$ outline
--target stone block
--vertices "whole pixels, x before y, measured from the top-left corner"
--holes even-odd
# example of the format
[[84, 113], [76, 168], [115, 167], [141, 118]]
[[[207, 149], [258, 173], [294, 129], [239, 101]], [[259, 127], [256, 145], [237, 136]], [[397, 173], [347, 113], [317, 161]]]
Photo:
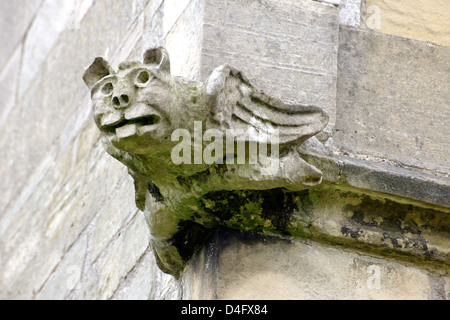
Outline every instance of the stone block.
[[333, 184], [337, 184], [344, 188], [347, 187], [368, 191], [372, 194], [378, 193], [380, 196], [397, 201], [403, 197], [403, 201], [423, 207], [435, 208], [438, 210], [447, 211], [450, 206], [450, 179], [440, 176], [422, 172], [415, 169], [404, 168], [381, 162], [376, 162], [360, 159], [356, 159], [344, 156], [329, 157], [310, 151], [302, 151], [302, 158], [309, 163], [315, 166], [324, 173], [323, 180]]
[[76, 286], [79, 282], [81, 278], [85, 260], [87, 247], [87, 238], [85, 235], [75, 243], [72, 248], [68, 251], [51, 276], [40, 291], [36, 296], [36, 299], [41, 300], [64, 300]]
[[109, 199], [107, 204], [103, 207], [95, 224], [95, 228], [93, 232], [91, 247], [91, 257], [94, 262], [98, 256], [107, 246], [123, 225], [125, 225], [130, 218], [134, 216], [138, 209], [136, 207], [134, 201], [134, 185], [130, 176], [126, 176], [124, 180], [119, 184], [118, 189], [110, 195], [106, 195]]
[[217, 0], [207, 0], [205, 6], [201, 78], [207, 77], [213, 69], [222, 64], [228, 64], [242, 71], [256, 87], [260, 88], [270, 95], [276, 96], [285, 101], [318, 106], [324, 109], [330, 115], [330, 122], [325, 132], [330, 134], [335, 122], [335, 107], [339, 16], [339, 9], [333, 5], [312, 1], [275, 1], [271, 0], [257, 1], [234, 0], [225, 2]]
[[[200, 80], [201, 58], [203, 47], [203, 26], [204, 6], [205, 0], [192, 0], [186, 7], [176, 22], [165, 36], [165, 45], [170, 54], [171, 66], [171, 74], [175, 76], [183, 76], [195, 80]], [[164, 16], [166, 15], [166, 11], [171, 7], [166, 4], [164, 7]], [[166, 18], [164, 18], [165, 23], [167, 25]]]
[[[35, 58], [32, 53], [26, 54], [24, 65], [37, 64], [32, 67], [35, 72], [27, 90], [22, 92], [22, 97], [16, 101], [5, 121], [14, 125], [0, 127], [1, 134], [0, 143], [6, 151], [4, 157], [5, 166], [0, 166], [0, 175], [4, 178], [0, 185], [0, 190], [4, 196], [0, 200], [0, 210], [10, 210], [18, 196], [25, 187], [29, 178], [43, 160], [53, 145], [60, 145], [54, 147], [56, 154], [63, 153], [68, 141], [75, 138], [83, 128], [83, 121], [92, 121], [90, 117], [89, 95], [81, 78], [84, 68], [92, 62], [92, 57], [103, 55], [108, 56], [120, 56], [120, 52], [127, 51], [131, 53], [134, 43], [128, 45], [123, 51], [120, 44], [132, 34], [134, 39], [139, 38], [135, 34], [140, 22], [137, 18], [142, 12], [144, 1], [116, 1], [113, 6], [109, 2], [99, 1], [94, 3], [83, 19], [79, 30], [65, 29], [58, 34], [59, 41], [52, 39], [53, 46], [42, 44], [36, 39], [28, 39], [30, 48], [47, 51], [45, 59], [39, 53]], [[4, 182], [14, 178], [14, 184], [4, 184]], [[45, 21], [38, 29], [42, 30], [43, 26], [51, 22]], [[24, 66], [22, 70], [31, 71]]]
[[430, 45], [421, 42], [365, 31], [341, 27], [339, 62], [337, 106], [337, 119], [334, 134], [335, 147], [342, 153], [371, 156], [375, 159], [391, 160], [395, 163], [429, 170], [448, 175], [450, 166], [448, 154], [449, 149], [450, 93], [447, 89], [450, 82], [450, 48]]
[[163, 26], [163, 30], [164, 36], [168, 34], [174, 26], [175, 24], [191, 1], [192, 0], [164, 0], [164, 11]]
[[0, 40], [2, 44], [2, 48], [0, 51], [0, 70], [2, 69], [22, 40], [33, 20], [36, 13], [43, 2], [43, 0], [32, 0], [28, 1], [19, 2], [15, 1], [2, 1], [0, 4], [0, 30], [3, 30], [0, 34]]
[[156, 1], [150, 1], [145, 8], [144, 13], [145, 24], [143, 38], [142, 43], [145, 49], [152, 47], [156, 47], [161, 46], [164, 38], [163, 22], [164, 16], [164, 7], [162, 4], [165, 2], [162, 0]]
[[22, 48], [20, 45], [13, 54], [8, 62], [4, 67], [0, 73], [0, 91], [2, 94], [2, 107], [0, 113], [0, 128], [6, 120], [8, 116], [16, 101], [17, 89], [19, 77], [20, 63]]
[[366, 0], [365, 5], [366, 9], [364, 15], [366, 27], [375, 31], [407, 38], [420, 40], [444, 46], [450, 46], [450, 2], [446, 0], [430, 0], [426, 1], [418, 0], [398, 0], [394, 1], [384, 0]]
[[216, 243], [219, 247], [217, 272], [217, 299], [267, 300], [276, 299], [297, 300], [324, 299], [329, 300], [354, 299], [423, 300], [431, 299], [438, 293], [434, 292], [430, 280], [430, 274], [420, 269], [381, 259], [362, 255], [307, 242], [292, 242], [267, 238], [256, 239], [251, 236], [224, 232]]
[[111, 298], [119, 285], [120, 281], [131, 271], [149, 247], [150, 236], [148, 228], [142, 213], [138, 213], [135, 217], [123, 230], [118, 237], [106, 252], [99, 266], [100, 270], [97, 287], [99, 292], [93, 297], [101, 299], [106, 299]]
[[133, 269], [133, 270], [120, 285], [112, 298], [114, 300], [178, 300], [182, 299], [182, 292], [179, 281], [175, 280], [172, 276], [162, 273], [156, 265], [154, 256], [150, 250], [147, 251], [143, 257]]
[[354, 27], [358, 27], [360, 26], [361, 14], [361, 0], [341, 0], [340, 5], [340, 24], [343, 25]]
[[448, 300], [450, 300], [450, 278], [446, 278], [445, 281], [446, 298]]
[[[122, 179], [128, 177], [126, 169], [117, 162], [106, 155], [98, 141], [98, 132], [89, 131], [87, 126], [81, 135], [57, 155], [55, 147], [51, 150], [30, 178], [26, 187], [17, 198], [13, 206], [1, 217], [0, 224], [1, 238], [9, 240], [1, 244], [2, 256], [6, 259], [0, 274], [5, 289], [11, 291], [12, 297], [29, 299], [42, 288], [66, 251], [70, 249], [101, 209], [108, 208], [109, 200], [115, 193], [113, 192]], [[131, 191], [126, 200], [134, 206], [134, 191]], [[116, 217], [120, 217], [122, 212], [116, 212]], [[100, 178], [107, 176], [107, 182]]]
[[57, 0], [46, 0], [42, 5], [28, 31], [27, 36], [24, 42], [24, 48], [21, 75], [21, 79], [19, 89], [19, 96], [21, 97], [37, 74], [41, 66], [45, 61], [49, 53], [54, 47], [56, 42], [66, 28], [73, 15], [75, 6], [75, 0], [70, 0], [62, 2]]

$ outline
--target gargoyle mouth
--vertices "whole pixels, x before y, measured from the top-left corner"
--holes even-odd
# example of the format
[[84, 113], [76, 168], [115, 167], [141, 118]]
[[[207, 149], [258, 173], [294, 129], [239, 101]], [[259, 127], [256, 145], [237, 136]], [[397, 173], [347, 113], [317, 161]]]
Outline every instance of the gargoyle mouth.
[[132, 119], [123, 119], [113, 124], [102, 128], [110, 134], [115, 134], [119, 138], [124, 138], [138, 134], [141, 130], [139, 129], [147, 129], [143, 131], [148, 131], [151, 127], [156, 125], [160, 123], [161, 119], [158, 115], [154, 114], [150, 114]]

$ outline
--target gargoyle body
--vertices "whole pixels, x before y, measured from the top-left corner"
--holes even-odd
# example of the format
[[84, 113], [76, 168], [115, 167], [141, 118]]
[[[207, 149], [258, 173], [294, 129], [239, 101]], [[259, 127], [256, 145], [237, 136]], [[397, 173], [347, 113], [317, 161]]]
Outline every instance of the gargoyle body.
[[[243, 218], [235, 219], [233, 211], [227, 215], [231, 199], [256, 197], [254, 192], [281, 189], [297, 191], [319, 184], [322, 178], [321, 172], [300, 158], [296, 148], [303, 142], [323, 130], [328, 122], [328, 115], [318, 107], [287, 104], [256, 89], [242, 73], [226, 65], [218, 67], [204, 83], [171, 76], [169, 56], [165, 49], [160, 47], [146, 50], [143, 62], [128, 61], [121, 64], [117, 72], [102, 58], [97, 58], [82, 77], [92, 93], [92, 111], [95, 122], [102, 134], [104, 147], [109, 154], [127, 166], [135, 182], [136, 204], [145, 214], [152, 236], [152, 243], [158, 264], [164, 272], [179, 276], [186, 263], [195, 251], [199, 241], [205, 241], [210, 229], [220, 225], [238, 227]], [[259, 221], [252, 212], [251, 199], [241, 200], [238, 214], [251, 216], [252, 221]], [[265, 227], [276, 228], [266, 217], [260, 221]], [[215, 161], [202, 161], [202, 155], [213, 155]], [[182, 152], [184, 161], [174, 161]], [[252, 153], [258, 154], [251, 162]], [[173, 135], [178, 131], [182, 135]], [[236, 191], [242, 192], [237, 197]]]

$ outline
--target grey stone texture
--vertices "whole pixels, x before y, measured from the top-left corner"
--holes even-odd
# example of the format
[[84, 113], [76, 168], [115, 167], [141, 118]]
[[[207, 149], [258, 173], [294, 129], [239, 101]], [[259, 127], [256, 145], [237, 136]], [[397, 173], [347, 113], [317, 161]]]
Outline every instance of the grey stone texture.
[[29, 27], [33, 20], [36, 13], [43, 2], [42, 0], [32, 0], [24, 2], [8, 1], [2, 1], [0, 4], [0, 30], [3, 30], [0, 34], [0, 40], [3, 45], [0, 54], [0, 70], [2, 69], [13, 53], [17, 46], [19, 46]]
[[449, 176], [450, 170], [449, 145], [450, 92], [447, 87], [450, 80], [450, 48], [432, 45], [418, 41], [380, 34], [373, 32], [341, 27], [340, 38], [337, 107], [337, 120], [333, 136], [335, 147], [341, 153], [356, 155], [365, 155], [380, 159], [390, 160], [399, 164], [432, 171], [438, 174]]
[[340, 24], [343, 25], [353, 27], [359, 27], [361, 22], [361, 10], [362, 0], [340, 0]]
[[330, 115], [329, 125], [324, 131], [329, 134], [334, 126], [335, 120], [337, 63], [339, 32], [339, 9], [331, 5], [310, 1], [276, 1], [272, 0], [254, 1], [235, 0], [226, 2], [218, 1], [205, 1], [205, 8], [201, 78], [205, 78], [216, 66], [226, 63], [244, 72], [252, 83], [269, 94], [290, 102], [320, 106]]
[[[142, 215], [136, 216], [137, 210], [134, 203], [134, 187], [124, 167], [119, 163], [105, 155], [99, 140], [100, 136], [90, 115], [89, 94], [81, 78], [84, 68], [90, 63], [93, 56], [104, 55], [116, 63], [134, 54], [141, 55], [139, 44], [144, 34], [144, 9], [148, 9], [147, 1], [116, 1], [113, 6], [109, 1], [95, 1], [79, 18], [79, 29], [71, 24], [71, 14], [65, 15], [66, 19], [55, 26], [50, 19], [29, 19], [26, 24], [29, 28], [16, 40], [21, 49], [17, 49], [1, 72], [0, 85], [3, 94], [8, 94], [5, 107], [1, 109], [0, 142], [5, 151], [0, 167], [2, 196], [0, 200], [0, 297], [4, 299], [92, 299], [111, 298], [116, 295], [126, 298], [126, 289], [131, 290], [130, 296], [146, 299], [153, 295], [160, 298], [167, 297], [169, 288], [178, 286], [164, 274], [158, 275], [153, 255], [147, 250], [149, 244], [147, 230], [140, 231], [135, 228], [146, 224], [135, 223]], [[134, 294], [132, 289], [120, 285], [126, 277], [130, 279], [139, 266], [149, 261], [153, 276], [136, 275], [135, 287], [139, 285], [139, 277], [145, 278], [149, 286]], [[44, 1], [43, 8], [34, 15], [46, 17], [46, 8], [69, 5], [59, 1]], [[118, 269], [117, 259], [128, 261]], [[26, 84], [21, 82], [22, 74], [26, 74]], [[161, 289], [152, 291], [152, 285]], [[122, 208], [124, 201], [130, 203]]]
[[330, 156], [315, 152], [310, 149], [301, 151], [301, 155], [305, 160], [319, 168], [324, 174], [323, 180], [327, 182], [355, 189], [363, 189], [370, 193], [379, 194], [392, 200], [405, 199], [412, 203], [416, 202], [425, 207], [435, 207], [439, 210], [447, 211], [450, 206], [450, 181], [448, 178], [392, 165], [387, 163], [383, 163], [351, 158], [347, 156]]
[[[380, 300], [410, 300], [445, 299], [449, 293], [445, 286], [446, 280], [421, 269], [376, 257], [365, 256], [357, 252], [344, 250], [306, 241], [290, 241], [226, 231], [218, 233], [214, 239], [214, 244], [210, 246], [199, 256], [199, 260], [213, 260], [216, 264], [210, 264], [204, 274], [214, 274], [212, 284], [209, 277], [205, 277], [210, 293], [210, 298], [229, 300], [351, 300], [355, 299]], [[195, 299], [201, 298], [196, 294], [203, 293], [187, 287], [188, 298]]]

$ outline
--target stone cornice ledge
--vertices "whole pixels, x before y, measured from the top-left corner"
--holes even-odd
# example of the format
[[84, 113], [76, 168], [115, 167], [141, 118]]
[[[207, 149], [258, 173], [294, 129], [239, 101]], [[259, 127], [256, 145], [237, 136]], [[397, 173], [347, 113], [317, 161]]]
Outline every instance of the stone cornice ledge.
[[300, 154], [304, 160], [320, 169], [323, 173], [324, 184], [330, 183], [359, 193], [368, 194], [376, 194], [400, 203], [406, 203], [450, 213], [450, 180], [443, 177], [421, 172], [421, 171], [398, 167], [385, 163], [378, 163], [370, 161], [335, 155], [331, 156], [301, 149]]
[[313, 148], [307, 143], [299, 152], [304, 160], [313, 165], [323, 172], [323, 180], [321, 185], [309, 189], [307, 201], [302, 201], [301, 213], [310, 217], [308, 229], [311, 239], [329, 244], [360, 250], [367, 253], [424, 266], [431, 271], [446, 274], [450, 271], [450, 236], [450, 179], [415, 170], [398, 167], [388, 164], [335, 155]]

